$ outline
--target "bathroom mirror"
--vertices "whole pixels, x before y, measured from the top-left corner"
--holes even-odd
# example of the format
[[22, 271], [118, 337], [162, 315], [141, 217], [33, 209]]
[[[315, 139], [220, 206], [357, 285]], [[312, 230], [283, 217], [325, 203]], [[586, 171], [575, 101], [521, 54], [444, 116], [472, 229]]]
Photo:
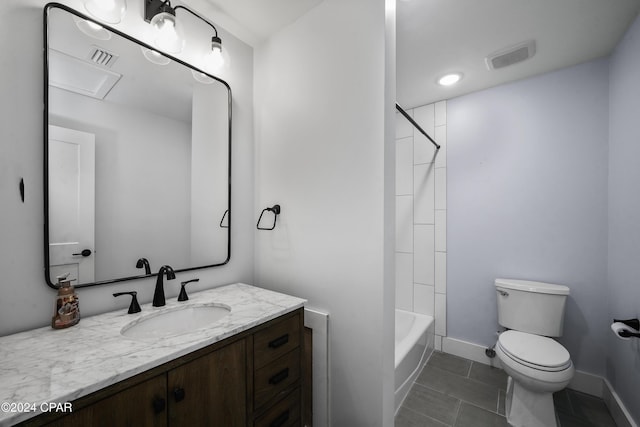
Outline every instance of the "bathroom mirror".
[[77, 288], [146, 277], [143, 259], [148, 260], [152, 276], [163, 264], [171, 265], [176, 272], [223, 265], [228, 262], [230, 255], [230, 206], [231, 90], [227, 83], [175, 58], [159, 54], [148, 45], [60, 4], [50, 3], [44, 9], [45, 50], [44, 90], [45, 278], [49, 286], [56, 287], [57, 277], [68, 272]]

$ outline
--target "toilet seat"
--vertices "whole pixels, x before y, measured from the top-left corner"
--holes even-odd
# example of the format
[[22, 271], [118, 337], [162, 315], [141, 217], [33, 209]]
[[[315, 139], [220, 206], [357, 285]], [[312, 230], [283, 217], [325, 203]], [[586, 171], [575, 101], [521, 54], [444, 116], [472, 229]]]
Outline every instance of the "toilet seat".
[[558, 342], [550, 338], [513, 330], [509, 330], [500, 334], [497, 344], [506, 356], [518, 363], [536, 370], [551, 372], [557, 372], [565, 370], [572, 367], [569, 352]]

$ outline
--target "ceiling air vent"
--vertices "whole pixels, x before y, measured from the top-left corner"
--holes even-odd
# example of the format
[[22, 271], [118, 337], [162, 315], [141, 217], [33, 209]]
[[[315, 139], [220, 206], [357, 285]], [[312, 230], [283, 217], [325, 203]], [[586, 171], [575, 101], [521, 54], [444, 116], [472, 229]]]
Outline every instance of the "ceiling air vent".
[[536, 44], [534, 40], [530, 40], [501, 50], [490, 55], [485, 58], [486, 64], [489, 70], [500, 69], [523, 61], [533, 56], [536, 51]]
[[96, 46], [91, 46], [91, 50], [88, 56], [88, 59], [95, 64], [99, 65], [104, 67], [111, 68], [119, 56], [116, 54]]

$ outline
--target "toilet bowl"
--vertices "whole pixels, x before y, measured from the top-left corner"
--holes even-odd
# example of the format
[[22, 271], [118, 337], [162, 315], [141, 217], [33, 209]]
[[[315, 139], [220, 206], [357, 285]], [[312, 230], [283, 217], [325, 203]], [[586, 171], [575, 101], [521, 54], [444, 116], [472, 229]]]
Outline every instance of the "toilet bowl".
[[557, 426], [553, 400], [553, 393], [566, 387], [573, 377], [575, 370], [568, 351], [560, 344], [551, 338], [513, 330], [509, 330], [500, 334], [495, 350], [503, 368], [509, 377], [505, 407], [507, 420], [510, 425], [517, 427], [553, 427]]

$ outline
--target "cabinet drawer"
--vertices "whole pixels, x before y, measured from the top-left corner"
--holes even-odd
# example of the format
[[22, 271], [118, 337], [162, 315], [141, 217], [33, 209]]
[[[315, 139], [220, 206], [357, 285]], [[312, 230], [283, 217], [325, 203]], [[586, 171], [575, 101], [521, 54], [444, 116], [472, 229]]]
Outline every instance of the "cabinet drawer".
[[272, 407], [255, 421], [254, 427], [288, 427], [298, 425], [300, 424], [301, 405], [300, 402], [300, 389], [296, 389], [283, 399]]
[[279, 357], [287, 353], [300, 345], [300, 322], [301, 324], [300, 314], [296, 314], [254, 334], [254, 365], [256, 369], [260, 368]]
[[285, 390], [300, 379], [300, 349], [297, 348], [289, 353], [262, 368], [255, 371], [254, 382], [254, 396], [255, 408], [259, 408], [277, 395]]

